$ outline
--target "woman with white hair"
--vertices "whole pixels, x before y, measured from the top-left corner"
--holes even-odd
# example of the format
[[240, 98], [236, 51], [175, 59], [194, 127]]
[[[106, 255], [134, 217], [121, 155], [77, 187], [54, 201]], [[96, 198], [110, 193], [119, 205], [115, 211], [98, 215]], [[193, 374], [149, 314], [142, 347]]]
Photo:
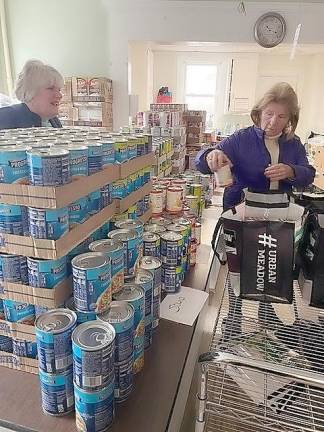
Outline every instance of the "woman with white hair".
[[31, 127], [51, 126], [57, 128], [62, 127], [61, 123], [57, 117], [59, 104], [62, 96], [60, 91], [64, 83], [63, 77], [56, 69], [37, 60], [28, 60], [18, 76], [15, 92], [17, 98], [21, 103], [6, 107], [0, 108], [0, 129], [26, 128]]

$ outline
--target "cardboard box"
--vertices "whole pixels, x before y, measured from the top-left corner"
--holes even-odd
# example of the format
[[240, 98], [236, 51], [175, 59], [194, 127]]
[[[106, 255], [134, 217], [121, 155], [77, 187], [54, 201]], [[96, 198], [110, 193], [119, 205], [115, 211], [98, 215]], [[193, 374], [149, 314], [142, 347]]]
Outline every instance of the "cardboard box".
[[152, 215], [152, 210], [150, 209], [148, 210], [141, 216], [138, 218], [144, 223], [145, 223], [149, 220], [151, 219]]
[[118, 213], [122, 213], [124, 212], [135, 203], [146, 195], [149, 194], [152, 188], [152, 181], [150, 181], [139, 189], [134, 192], [133, 192], [125, 198], [120, 200], [115, 200], [117, 201], [117, 205]]
[[84, 102], [88, 101], [99, 102], [107, 102], [112, 103], [113, 99], [112, 80], [104, 77], [72, 77], [72, 97], [73, 101], [78, 102]]
[[93, 125], [105, 127], [111, 127], [113, 120], [113, 112], [111, 103], [103, 102], [74, 102], [74, 107], [76, 111], [76, 115], [73, 119], [75, 125]]
[[38, 186], [14, 184], [0, 184], [0, 202], [2, 203], [29, 206], [39, 208], [46, 208], [51, 209], [64, 207], [82, 197], [98, 189], [107, 184], [117, 180], [119, 177], [119, 166], [114, 164], [90, 176], [78, 179], [66, 185], [56, 187], [52, 186]]
[[19, 370], [25, 372], [32, 373], [37, 375], [38, 373], [38, 362], [36, 359], [32, 359], [24, 357], [17, 356], [13, 354], [1, 351], [0, 352], [0, 366], [8, 367], [12, 369]]
[[152, 152], [145, 155], [141, 156], [128, 161], [123, 163], [119, 165], [119, 178], [125, 178], [143, 168], [154, 164], [155, 160], [155, 156], [154, 152]]
[[20, 323], [11, 322], [0, 319], [0, 335], [8, 336], [8, 337], [21, 339], [29, 341], [34, 341], [36, 340], [35, 331], [35, 327], [32, 325], [28, 325]]
[[64, 78], [64, 85], [62, 89], [61, 88], [62, 97], [61, 102], [64, 103], [68, 102], [72, 102], [72, 79], [71, 77], [68, 77]]
[[116, 201], [91, 217], [83, 223], [76, 226], [70, 231], [57, 240], [37, 239], [31, 237], [8, 234], [2, 234], [4, 242], [4, 246], [0, 246], [0, 251], [6, 253], [15, 254], [46, 259], [56, 259], [62, 257], [87, 238], [95, 231], [103, 225], [109, 219], [115, 214], [116, 210]]
[[0, 298], [4, 299], [8, 299], [20, 302], [53, 308], [61, 307], [72, 294], [72, 283], [71, 278], [67, 278], [51, 289], [34, 287], [27, 285], [6, 282], [3, 282], [5, 292], [0, 294]]

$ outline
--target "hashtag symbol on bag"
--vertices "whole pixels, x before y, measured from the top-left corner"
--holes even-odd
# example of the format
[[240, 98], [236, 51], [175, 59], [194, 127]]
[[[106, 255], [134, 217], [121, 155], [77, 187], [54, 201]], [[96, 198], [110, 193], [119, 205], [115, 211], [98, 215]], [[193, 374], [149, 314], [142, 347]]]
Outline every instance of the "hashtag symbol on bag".
[[268, 246], [270, 248], [276, 248], [277, 246], [277, 239], [272, 237], [271, 235], [267, 235], [266, 233], [262, 234], [259, 234], [259, 239], [258, 243], [264, 246]]

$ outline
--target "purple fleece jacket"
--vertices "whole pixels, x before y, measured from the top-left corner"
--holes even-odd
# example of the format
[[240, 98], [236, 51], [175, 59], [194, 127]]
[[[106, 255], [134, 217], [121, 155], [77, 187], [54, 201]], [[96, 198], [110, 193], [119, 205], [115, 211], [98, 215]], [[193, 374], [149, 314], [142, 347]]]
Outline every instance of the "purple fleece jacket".
[[[224, 210], [232, 207], [242, 201], [244, 188], [249, 188], [260, 192], [269, 190], [270, 186], [270, 181], [265, 177], [264, 172], [271, 162], [271, 157], [265, 145], [264, 138], [264, 131], [256, 126], [252, 126], [239, 130], [219, 143], [217, 148], [223, 151], [231, 161], [233, 165], [232, 169], [232, 173], [234, 181], [233, 185], [226, 188], [224, 194]], [[309, 164], [304, 147], [298, 137], [287, 140], [286, 136], [282, 135], [279, 139], [279, 163], [283, 163], [292, 167], [295, 173], [295, 178], [291, 180], [286, 179], [279, 182], [279, 190], [284, 191], [290, 191], [293, 186], [300, 187], [305, 187], [312, 183], [315, 175], [315, 169]], [[207, 154], [215, 148], [200, 151], [197, 155], [195, 162], [198, 170], [206, 174], [211, 172], [206, 161]]]

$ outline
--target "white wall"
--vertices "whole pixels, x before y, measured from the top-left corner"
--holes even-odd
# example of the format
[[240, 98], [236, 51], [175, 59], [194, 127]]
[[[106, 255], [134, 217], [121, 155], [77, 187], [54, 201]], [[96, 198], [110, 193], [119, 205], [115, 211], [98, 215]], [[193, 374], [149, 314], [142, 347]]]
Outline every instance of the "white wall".
[[58, 69], [64, 76], [77, 75], [100, 75], [107, 76], [109, 71], [107, 33], [107, 20], [106, 13], [101, 0], [6, 0], [8, 28], [13, 64], [13, 72], [16, 76], [27, 59], [36, 58], [49, 63]]
[[129, 45], [129, 54], [130, 72], [131, 76], [130, 79], [131, 87], [129, 90], [130, 94], [138, 95], [138, 111], [146, 111], [149, 107], [149, 103], [150, 97], [148, 96], [149, 88], [149, 58], [150, 48], [148, 43], [136, 42], [131, 42]]

